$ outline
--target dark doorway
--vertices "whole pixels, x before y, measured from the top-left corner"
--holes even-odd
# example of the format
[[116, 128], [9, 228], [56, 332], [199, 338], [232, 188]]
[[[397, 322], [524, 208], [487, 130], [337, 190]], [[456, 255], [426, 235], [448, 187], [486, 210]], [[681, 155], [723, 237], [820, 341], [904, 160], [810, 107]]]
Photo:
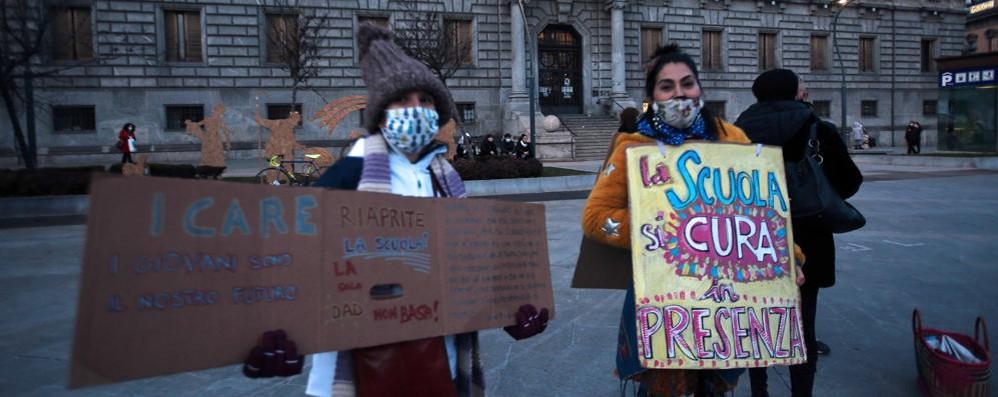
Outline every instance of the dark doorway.
[[582, 112], [583, 94], [581, 76], [581, 39], [579, 35], [572, 27], [563, 25], [552, 25], [544, 29], [538, 36], [538, 86], [541, 110], [545, 114], [576, 114]]

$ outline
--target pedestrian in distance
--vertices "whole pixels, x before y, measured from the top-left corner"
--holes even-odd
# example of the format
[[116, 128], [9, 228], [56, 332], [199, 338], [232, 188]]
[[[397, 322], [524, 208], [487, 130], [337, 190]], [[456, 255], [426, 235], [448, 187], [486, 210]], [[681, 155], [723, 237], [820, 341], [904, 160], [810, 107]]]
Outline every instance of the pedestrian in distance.
[[920, 145], [922, 130], [922, 128], [918, 122], [914, 120], [911, 120], [906, 128], [905, 138], [907, 145], [907, 154], [920, 154]]
[[511, 156], [515, 156], [516, 146], [516, 142], [512, 138], [510, 133], [505, 133], [502, 140], [500, 143], [500, 148], [503, 155]]
[[863, 149], [863, 144], [865, 134], [866, 136], [866, 131], [863, 125], [858, 121], [854, 121], [852, 129], [852, 136], [854, 143], [854, 149]]
[[524, 134], [521, 134], [516, 143], [515, 148], [515, 153], [516, 157], [523, 159], [527, 159], [532, 158], [532, 153], [531, 153], [528, 135]]
[[[587, 238], [618, 248], [631, 249], [631, 228], [630, 224], [626, 153], [627, 149], [636, 145], [655, 143], [666, 145], [679, 145], [689, 141], [750, 143], [749, 139], [741, 129], [717, 117], [704, 107], [702, 86], [695, 61], [674, 43], [656, 50], [646, 69], [645, 95], [653, 103], [637, 122], [637, 133], [616, 135], [604, 172], [600, 173], [583, 210], [582, 229]], [[734, 388], [743, 369], [647, 369], [640, 366], [638, 355], [626, 353], [630, 350], [627, 340], [634, 340], [638, 335], [629, 334], [625, 324], [634, 322], [635, 293], [633, 281], [629, 285], [623, 305], [620, 330], [621, 347], [617, 349], [617, 373], [622, 382], [637, 382], [639, 396], [719, 396]]]
[[123, 164], [128, 163], [135, 164], [131, 154], [137, 151], [135, 131], [135, 125], [130, 122], [124, 124], [119, 132], [116, 146], [122, 154], [121, 163]]
[[[371, 24], [362, 24], [358, 32], [362, 76], [368, 88], [368, 105], [363, 122], [369, 135], [357, 141], [347, 156], [340, 159], [324, 173], [315, 186], [324, 188], [376, 192], [415, 197], [466, 197], [466, 190], [459, 175], [446, 159], [447, 145], [434, 139], [439, 129], [453, 117], [454, 104], [446, 87], [425, 65], [407, 55], [395, 44], [389, 31]], [[335, 352], [314, 354], [306, 394], [313, 396], [366, 396], [467, 397], [484, 395], [485, 387], [476, 331]], [[301, 358], [288, 352], [295, 346], [288, 337], [277, 331], [265, 333], [262, 344], [254, 348], [244, 367], [244, 373], [251, 377], [295, 374], [295, 369], [274, 360], [278, 357], [300, 363]], [[548, 309], [538, 310], [531, 305], [522, 305], [516, 315], [517, 324], [504, 329], [516, 340], [536, 335], [547, 327]]]
[[946, 139], [947, 145], [948, 150], [960, 150], [960, 139], [955, 130], [955, 124], [951, 121], [947, 127]]
[[[862, 174], [852, 160], [834, 125], [819, 118], [810, 106], [801, 101], [804, 90], [795, 72], [785, 69], [775, 69], [763, 73], [754, 80], [752, 91], [758, 101], [743, 112], [734, 124], [743, 129], [753, 142], [781, 146], [785, 161], [800, 161], [810, 147], [816, 147], [822, 159], [821, 167], [836, 192], [843, 198], [848, 198], [857, 192], [862, 181]], [[806, 280], [800, 288], [801, 300], [801, 315], [807, 359], [807, 363], [790, 366], [791, 394], [795, 397], [807, 397], [812, 395], [818, 353], [815, 332], [816, 308], [819, 289], [833, 286], [835, 282], [835, 251], [833, 235], [819, 220], [808, 218], [803, 219], [793, 218], [794, 240], [807, 256], [807, 263], [801, 267]], [[766, 368], [752, 368], [750, 372], [752, 397], [768, 397]], [[812, 126], [816, 127], [816, 140], [810, 140]], [[791, 214], [794, 199], [790, 196]], [[862, 126], [857, 122], [858, 131], [862, 132]]]
[[481, 146], [481, 156], [499, 156], [499, 150], [494, 138], [492, 134], [487, 134]]

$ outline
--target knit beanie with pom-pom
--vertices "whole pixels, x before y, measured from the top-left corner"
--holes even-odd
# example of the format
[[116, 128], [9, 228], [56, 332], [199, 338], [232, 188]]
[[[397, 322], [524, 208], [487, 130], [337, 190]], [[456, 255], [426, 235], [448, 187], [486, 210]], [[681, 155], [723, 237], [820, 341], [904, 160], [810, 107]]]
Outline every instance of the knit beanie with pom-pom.
[[368, 103], [364, 115], [364, 127], [371, 133], [378, 133], [386, 106], [399, 96], [417, 90], [421, 90], [433, 96], [440, 126], [446, 124], [456, 112], [449, 92], [442, 82], [421, 62], [408, 56], [393, 41], [392, 32], [369, 23], [365, 23], [359, 27], [358, 36], [360, 63], [363, 79], [368, 89]]

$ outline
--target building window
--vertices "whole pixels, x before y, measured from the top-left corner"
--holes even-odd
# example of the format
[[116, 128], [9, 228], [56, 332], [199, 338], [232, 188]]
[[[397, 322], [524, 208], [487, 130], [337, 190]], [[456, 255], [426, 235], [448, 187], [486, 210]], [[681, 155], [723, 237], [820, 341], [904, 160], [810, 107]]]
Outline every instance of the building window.
[[923, 116], [936, 116], [938, 107], [937, 100], [923, 100]]
[[197, 122], [204, 119], [204, 106], [200, 104], [194, 105], [165, 105], [166, 115], [165, 129], [169, 131], [181, 131], [186, 129], [185, 121], [188, 120]]
[[825, 71], [829, 70], [828, 59], [828, 37], [821, 35], [812, 35], [810, 39], [810, 63], [812, 71]]
[[[280, 120], [289, 118], [292, 111], [292, 108], [290, 104], [266, 104], [267, 112], [267, 119], [272, 120]], [[294, 110], [300, 114], [302, 113], [302, 104], [297, 102], [294, 106]], [[303, 126], [303, 117], [299, 119], [298, 126]]]
[[53, 122], [53, 130], [57, 133], [71, 133], [92, 132], [96, 131], [95, 110], [95, 106], [52, 106]]
[[641, 57], [640, 62], [643, 64], [649, 62], [652, 56], [661, 43], [663, 29], [659, 27], [642, 27], [641, 30], [640, 42], [641, 48]]
[[170, 62], [202, 62], [201, 27], [200, 11], [186, 11], [164, 10], [165, 44], [166, 60]]
[[875, 38], [864, 37], [859, 39], [859, 72], [875, 72]]
[[[387, 16], [363, 15], [356, 15], [355, 36], [356, 38], [356, 29], [359, 29], [362, 24], [369, 23], [382, 28], [392, 30], [391, 19]], [[360, 62], [360, 55], [359, 44], [355, 39], [354, 44], [354, 62]]]
[[74, 7], [70, 8], [54, 8], [50, 10], [51, 26], [52, 59], [56, 61], [85, 61], [93, 59], [93, 41], [90, 8]]
[[704, 106], [709, 112], [718, 117], [725, 119], [726, 117], [726, 101], [705, 101]]
[[472, 21], [468, 20], [446, 19], [444, 24], [446, 35], [446, 42], [448, 55], [453, 55], [446, 58], [457, 60], [459, 65], [470, 65], [473, 61], [472, 52], [473, 48], [472, 29]]
[[267, 34], [266, 53], [266, 61], [272, 63], [286, 63], [287, 60], [297, 58], [298, 52], [299, 36], [298, 31], [298, 19], [296, 15], [290, 14], [266, 14], [266, 30]]
[[831, 101], [827, 100], [819, 100], [813, 102], [813, 107], [815, 114], [819, 117], [826, 118], [830, 118]]
[[759, 33], [758, 38], [758, 62], [760, 70], [768, 70], [778, 67], [776, 55], [777, 47], [777, 38], [775, 33], [770, 33]]
[[861, 102], [861, 115], [864, 116], [877, 117], [877, 100], [865, 100]]
[[704, 70], [721, 70], [723, 66], [722, 67], [721, 51], [722, 45], [721, 41], [722, 37], [722, 32], [719, 30], [704, 30], [702, 33], [702, 66]]
[[965, 37], [965, 42], [966, 46], [963, 54], [971, 54], [977, 52], [977, 44], [978, 38], [976, 34], [967, 34]]
[[934, 57], [935, 51], [935, 40], [931, 39], [923, 39], [921, 42], [921, 72], [934, 72], [936, 68]]
[[357, 16], [358, 27], [359, 26], [365, 23], [370, 23], [381, 28], [390, 29], [389, 22], [389, 17], [381, 16]]
[[475, 103], [458, 103], [456, 105], [458, 112], [459, 117], [462, 124], [474, 123], [476, 122], [475, 107]]

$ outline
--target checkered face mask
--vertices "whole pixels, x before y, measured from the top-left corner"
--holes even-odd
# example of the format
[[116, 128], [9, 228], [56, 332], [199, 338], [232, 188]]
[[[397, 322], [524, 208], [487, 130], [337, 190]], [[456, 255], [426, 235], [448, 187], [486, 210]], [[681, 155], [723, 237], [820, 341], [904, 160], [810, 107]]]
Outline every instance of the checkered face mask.
[[385, 126], [381, 128], [382, 135], [388, 144], [403, 153], [410, 154], [417, 153], [426, 147], [437, 133], [439, 129], [439, 115], [435, 110], [421, 107], [407, 107], [386, 110], [386, 119]]

